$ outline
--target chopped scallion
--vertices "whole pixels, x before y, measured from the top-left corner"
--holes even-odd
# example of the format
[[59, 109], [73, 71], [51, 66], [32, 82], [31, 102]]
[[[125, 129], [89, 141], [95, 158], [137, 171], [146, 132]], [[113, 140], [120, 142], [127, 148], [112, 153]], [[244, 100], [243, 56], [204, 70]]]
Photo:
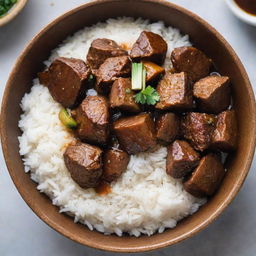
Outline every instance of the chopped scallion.
[[71, 129], [75, 129], [77, 127], [77, 123], [72, 117], [69, 113], [67, 109], [63, 108], [62, 108], [59, 113], [59, 118], [62, 124], [68, 128]]
[[146, 69], [144, 67], [143, 63], [132, 63], [132, 90], [140, 90], [145, 89], [146, 83]]

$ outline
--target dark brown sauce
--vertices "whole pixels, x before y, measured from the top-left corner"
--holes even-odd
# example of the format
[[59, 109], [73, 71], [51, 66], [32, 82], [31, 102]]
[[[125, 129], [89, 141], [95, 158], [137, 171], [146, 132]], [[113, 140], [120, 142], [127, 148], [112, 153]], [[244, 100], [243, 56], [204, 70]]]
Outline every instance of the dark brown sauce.
[[235, 1], [239, 7], [248, 13], [254, 15], [256, 15], [256, 0], [235, 0]]
[[102, 196], [106, 195], [112, 192], [111, 187], [107, 182], [101, 181], [97, 187], [95, 189], [96, 193]]

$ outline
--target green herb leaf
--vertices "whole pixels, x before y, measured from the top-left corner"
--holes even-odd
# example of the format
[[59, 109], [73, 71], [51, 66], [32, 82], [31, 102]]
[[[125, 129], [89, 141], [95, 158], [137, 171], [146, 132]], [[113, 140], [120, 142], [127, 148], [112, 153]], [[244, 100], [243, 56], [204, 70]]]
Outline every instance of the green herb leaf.
[[136, 94], [135, 97], [135, 101], [136, 103], [145, 104], [146, 102], [146, 96], [140, 92]]
[[130, 88], [126, 88], [125, 92], [126, 94], [130, 94], [131, 93], [131, 89]]
[[135, 102], [137, 103], [151, 105], [155, 105], [160, 99], [160, 97], [156, 90], [152, 87], [151, 86], [147, 86], [146, 88], [135, 95]]
[[214, 125], [214, 120], [211, 116], [207, 121], [208, 124], [210, 125]]
[[94, 79], [94, 78], [93, 74], [90, 74], [88, 80], [89, 81], [93, 81]]

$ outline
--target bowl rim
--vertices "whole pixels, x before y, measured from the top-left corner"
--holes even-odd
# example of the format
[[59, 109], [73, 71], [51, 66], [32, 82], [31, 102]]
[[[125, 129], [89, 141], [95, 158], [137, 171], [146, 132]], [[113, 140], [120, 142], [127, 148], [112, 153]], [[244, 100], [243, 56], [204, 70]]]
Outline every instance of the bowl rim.
[[28, 197], [26, 193], [20, 189], [11, 168], [10, 162], [10, 157], [8, 156], [9, 146], [6, 142], [7, 137], [5, 127], [6, 117], [5, 119], [4, 111], [10, 91], [12, 82], [18, 67], [22, 62], [24, 58], [33, 46], [35, 42], [41, 38], [44, 34], [47, 31], [63, 20], [84, 8], [96, 5], [113, 2], [120, 2], [120, 0], [96, 0], [81, 5], [70, 10], [61, 15], [52, 21], [47, 25], [36, 35], [31, 39], [17, 59], [7, 81], [2, 99], [0, 131], [3, 153], [8, 171], [18, 191], [23, 199], [35, 214], [49, 226], [61, 234], [70, 239], [83, 245], [102, 250], [114, 252], [144, 252], [162, 248], [182, 241], [201, 231], [216, 219], [232, 201], [241, 188], [248, 173], [252, 162], [256, 143], [256, 108], [253, 90], [244, 67], [237, 55], [230, 45], [219, 32], [204, 20], [192, 12], [184, 8], [165, 0], [139, 0], [141, 1], [156, 4], [163, 5], [169, 8], [173, 8], [197, 21], [205, 27], [209, 32], [214, 34], [221, 42], [234, 58], [238, 67], [241, 72], [242, 76], [246, 82], [245, 84], [250, 100], [248, 103], [251, 107], [254, 114], [252, 122], [253, 124], [253, 136], [248, 147], [250, 150], [246, 160], [246, 162], [243, 174], [240, 179], [230, 192], [228, 197], [210, 214], [208, 218], [203, 221], [193, 229], [188, 231], [176, 238], [153, 244], [134, 247], [128, 247], [126, 246], [120, 247], [108, 245], [101, 245], [94, 241], [88, 239], [85, 244], [84, 240], [74, 234], [66, 229], [62, 228], [40, 211], [37, 206]]
[[17, 3], [15, 3], [13, 7], [4, 15], [0, 18], [0, 27], [3, 26], [8, 23], [12, 20], [20, 13], [27, 3], [28, 0], [18, 0]]

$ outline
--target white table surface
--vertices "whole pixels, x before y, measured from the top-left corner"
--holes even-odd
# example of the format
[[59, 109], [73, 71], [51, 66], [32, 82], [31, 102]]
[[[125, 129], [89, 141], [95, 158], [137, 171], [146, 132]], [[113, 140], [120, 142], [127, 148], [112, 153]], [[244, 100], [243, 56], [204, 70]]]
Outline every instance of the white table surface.
[[[24, 202], [9, 177], [2, 154], [0, 158], [1, 175], [0, 180], [0, 256], [46, 256], [59, 255], [63, 256], [78, 255], [112, 255], [112, 253], [104, 252], [89, 248], [76, 243], [55, 232], [37, 217]], [[139, 255], [161, 255], [184, 256], [217, 256], [221, 255], [230, 256], [256, 256], [256, 176], [255, 171], [256, 163], [255, 158], [251, 170], [243, 187], [237, 197], [224, 213], [210, 226], [192, 238], [181, 243], [164, 249]], [[0, 28], [0, 91], [2, 95], [8, 76], [16, 59], [29, 40], [42, 28], [49, 22], [64, 12], [85, 2], [84, 0], [30, 0], [25, 9], [14, 21], [4, 27]], [[183, 6], [198, 14], [216, 28], [232, 45], [245, 66], [255, 90], [256, 86], [256, 29], [237, 20], [227, 8], [223, 0], [173, 0], [171, 1]]]

